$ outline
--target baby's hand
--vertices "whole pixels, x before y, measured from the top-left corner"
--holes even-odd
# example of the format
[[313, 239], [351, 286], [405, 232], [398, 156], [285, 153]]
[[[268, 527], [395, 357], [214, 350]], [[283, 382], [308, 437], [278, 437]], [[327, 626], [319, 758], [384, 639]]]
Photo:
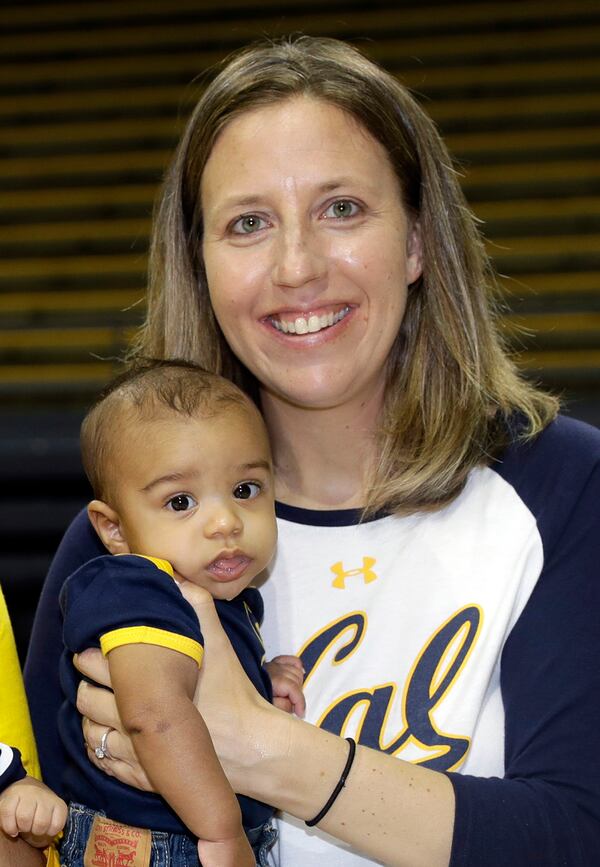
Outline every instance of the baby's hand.
[[67, 818], [67, 805], [45, 785], [32, 777], [28, 776], [7, 787], [0, 795], [0, 826], [7, 835], [13, 837], [20, 835], [31, 845], [42, 848], [49, 845], [57, 833], [63, 829]]
[[304, 672], [301, 661], [298, 657], [286, 655], [280, 655], [264, 665], [271, 679], [273, 691], [273, 705], [287, 712], [292, 712], [299, 717], [303, 717], [305, 712], [305, 699], [302, 691]]
[[241, 828], [239, 837], [221, 841], [212, 841], [198, 840], [198, 851], [199, 859], [203, 867], [256, 867], [256, 858], [245, 834]]

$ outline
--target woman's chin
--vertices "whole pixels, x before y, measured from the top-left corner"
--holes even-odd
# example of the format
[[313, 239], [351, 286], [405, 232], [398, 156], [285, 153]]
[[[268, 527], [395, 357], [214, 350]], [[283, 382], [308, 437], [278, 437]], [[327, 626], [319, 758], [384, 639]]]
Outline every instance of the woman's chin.
[[327, 377], [309, 380], [287, 380], [285, 387], [270, 385], [266, 385], [261, 388], [263, 407], [270, 403], [274, 405], [281, 403], [295, 408], [309, 410], [333, 410], [363, 404], [368, 395], [373, 395], [373, 389], [364, 390], [357, 387], [357, 381], [335, 382], [333, 377]]

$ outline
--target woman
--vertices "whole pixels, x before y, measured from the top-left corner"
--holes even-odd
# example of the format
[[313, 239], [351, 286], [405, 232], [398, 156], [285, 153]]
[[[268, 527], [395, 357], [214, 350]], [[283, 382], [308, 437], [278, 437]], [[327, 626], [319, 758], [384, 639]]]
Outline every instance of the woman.
[[[556, 402], [521, 380], [503, 351], [490, 310], [490, 275], [480, 240], [435, 127], [401, 86], [347, 45], [306, 37], [251, 48], [234, 58], [208, 88], [192, 116], [169, 172], [155, 222], [148, 320], [137, 350], [146, 355], [191, 358], [232, 378], [258, 401], [270, 430], [277, 473], [279, 547], [271, 574], [262, 586], [267, 611], [264, 635], [268, 653], [300, 652], [306, 670], [307, 722], [262, 703], [248, 687], [217, 625], [210, 602], [196, 599], [207, 644], [198, 700], [234, 788], [281, 808], [279, 862], [286, 867], [378, 863], [417, 867], [589, 864], [600, 849], [599, 782], [588, 766], [598, 739], [598, 638], [593, 611], [600, 601], [592, 573], [600, 553], [591, 518], [598, 498], [599, 435], [581, 424], [555, 418]], [[31, 702], [47, 779], [56, 786], [62, 753], [57, 735], [42, 728], [58, 712], [58, 588], [73, 568], [101, 551], [82, 515], [64, 539], [42, 595], [27, 671]], [[125, 781], [145, 785], [108, 693], [84, 686], [79, 709], [96, 722], [85, 727], [91, 759]], [[81, 666], [94, 680], [106, 681], [101, 661], [92, 653]], [[97, 760], [93, 753], [106, 729], [109, 755]], [[224, 711], [223, 684], [232, 694]]]

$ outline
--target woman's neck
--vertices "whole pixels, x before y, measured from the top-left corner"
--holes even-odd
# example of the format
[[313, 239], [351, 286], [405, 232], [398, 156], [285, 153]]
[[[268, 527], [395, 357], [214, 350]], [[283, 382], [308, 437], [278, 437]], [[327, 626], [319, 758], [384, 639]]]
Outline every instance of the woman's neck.
[[275, 490], [277, 501], [303, 508], [328, 509], [361, 508], [365, 502], [365, 479], [375, 456], [375, 436], [381, 401], [374, 398], [356, 405], [319, 409], [299, 407], [284, 401], [269, 393], [261, 393], [263, 414], [269, 431], [274, 459], [276, 479]]

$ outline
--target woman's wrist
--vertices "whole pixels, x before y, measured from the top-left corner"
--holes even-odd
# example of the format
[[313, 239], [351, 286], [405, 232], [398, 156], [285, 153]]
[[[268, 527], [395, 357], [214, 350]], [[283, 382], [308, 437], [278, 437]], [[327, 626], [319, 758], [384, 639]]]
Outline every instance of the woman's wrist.
[[[419, 867], [447, 867], [452, 837], [454, 802], [452, 787], [445, 775], [399, 760], [380, 752], [359, 746], [344, 785], [318, 825], [323, 830], [344, 841], [370, 857], [391, 865], [415, 865]], [[303, 821], [314, 819], [329, 801], [346, 766], [350, 754], [347, 740], [267, 705], [263, 715], [252, 718], [258, 732], [250, 761], [233, 784], [235, 790], [263, 801]], [[430, 815], [431, 821], [423, 824], [422, 815]]]
[[301, 819], [305, 820], [313, 818], [328, 800], [345, 766], [348, 755], [348, 745], [347, 741], [267, 704], [253, 722], [255, 735], [252, 749], [246, 753], [247, 762], [230, 775], [234, 789], [241, 793], [268, 803]]

